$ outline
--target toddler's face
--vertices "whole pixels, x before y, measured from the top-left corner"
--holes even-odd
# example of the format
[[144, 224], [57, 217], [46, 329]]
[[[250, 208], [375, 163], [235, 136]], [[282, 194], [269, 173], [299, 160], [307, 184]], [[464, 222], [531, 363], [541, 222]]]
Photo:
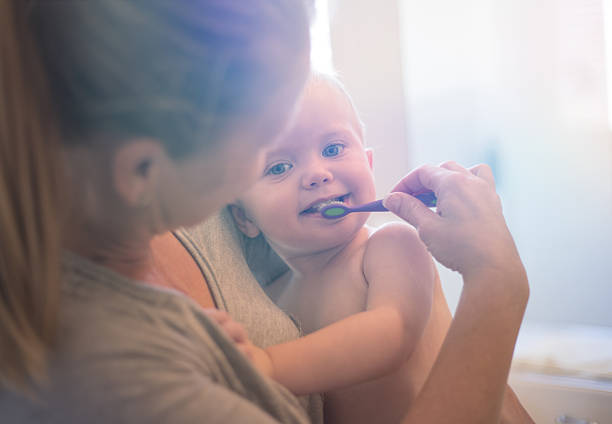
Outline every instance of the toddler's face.
[[330, 200], [340, 200], [349, 205], [358, 205], [374, 200], [375, 192], [372, 170], [371, 153], [364, 148], [361, 127], [350, 102], [341, 91], [330, 83], [317, 81], [308, 84], [291, 130], [270, 149], [266, 157], [266, 164], [260, 179], [240, 200], [246, 212], [247, 224], [262, 231], [273, 248], [283, 254], [304, 253], [328, 249], [343, 243], [365, 224], [368, 214], [351, 214], [337, 220], [326, 220], [317, 211], [317, 205]]

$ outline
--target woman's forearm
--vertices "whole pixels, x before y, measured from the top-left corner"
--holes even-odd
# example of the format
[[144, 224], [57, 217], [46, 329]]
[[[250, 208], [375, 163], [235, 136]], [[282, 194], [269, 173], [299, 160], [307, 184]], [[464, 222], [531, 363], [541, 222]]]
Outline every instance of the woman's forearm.
[[507, 386], [505, 391], [499, 424], [535, 424], [531, 417], [522, 405], [511, 387]]
[[467, 278], [455, 316], [436, 362], [424, 387], [404, 420], [404, 424], [413, 423], [494, 423], [499, 421], [508, 373], [516, 339], [526, 305], [529, 291], [526, 277], [522, 266], [507, 273], [499, 271], [482, 272]]

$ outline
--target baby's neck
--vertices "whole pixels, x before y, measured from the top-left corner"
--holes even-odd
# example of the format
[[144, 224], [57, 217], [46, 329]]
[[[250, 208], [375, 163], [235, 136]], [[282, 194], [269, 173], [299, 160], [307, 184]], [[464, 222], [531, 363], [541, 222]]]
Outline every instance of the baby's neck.
[[281, 255], [290, 268], [292, 275], [292, 280], [306, 280], [314, 276], [315, 278], [321, 274], [325, 270], [342, 264], [358, 249], [366, 242], [372, 230], [366, 226], [362, 226], [351, 239], [339, 245], [331, 247], [328, 249], [311, 252], [306, 252], [293, 254]]

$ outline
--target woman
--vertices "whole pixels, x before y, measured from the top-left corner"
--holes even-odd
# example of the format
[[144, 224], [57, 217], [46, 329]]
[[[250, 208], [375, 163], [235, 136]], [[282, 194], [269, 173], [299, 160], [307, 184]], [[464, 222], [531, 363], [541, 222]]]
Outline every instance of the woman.
[[[303, 422], [308, 420], [298, 402], [283, 388], [260, 376], [223, 332], [227, 331], [239, 345], [243, 335], [225, 317], [213, 316], [224, 326], [223, 330], [193, 302], [175, 292], [151, 286], [168, 286], [181, 277], [169, 271], [156, 252], [171, 251], [176, 239], [154, 236], [200, 221], [255, 181], [265, 147], [283, 128], [307, 74], [308, 40], [306, 12], [301, 1], [282, 0], [171, 2], [105, 2], [0, 0], [1, 85], [0, 112], [2, 163], [0, 232], [2, 251], [0, 258], [0, 411], [9, 422]], [[445, 168], [425, 167], [409, 175], [398, 188], [407, 191], [425, 186], [438, 192], [442, 216], [433, 216], [407, 195], [386, 201], [391, 209], [415, 224], [435, 257], [464, 274], [465, 284], [462, 300], [435, 368], [405, 422], [492, 422], [498, 418], [510, 359], [529, 291], [522, 266], [506, 228], [487, 168], [469, 171], [454, 165]], [[188, 260], [184, 275], [206, 282]], [[457, 201], [456, 192], [472, 200], [468, 205]]]

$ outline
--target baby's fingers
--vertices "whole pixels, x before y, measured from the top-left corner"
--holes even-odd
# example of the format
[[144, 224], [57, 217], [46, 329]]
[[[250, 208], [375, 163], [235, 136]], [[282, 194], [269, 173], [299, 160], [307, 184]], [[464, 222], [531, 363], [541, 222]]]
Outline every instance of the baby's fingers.
[[228, 313], [225, 311], [214, 308], [206, 308], [202, 310], [209, 316], [209, 317], [215, 321], [220, 325], [222, 325], [226, 322], [231, 319]]
[[227, 312], [216, 309], [205, 309], [204, 312], [210, 317], [215, 320], [228, 336], [231, 339], [236, 343], [242, 343], [249, 339], [246, 331], [242, 325], [231, 318]]
[[230, 320], [223, 325], [224, 329], [231, 339], [236, 343], [243, 343], [248, 340], [248, 336], [246, 331], [242, 325], [236, 321]]

